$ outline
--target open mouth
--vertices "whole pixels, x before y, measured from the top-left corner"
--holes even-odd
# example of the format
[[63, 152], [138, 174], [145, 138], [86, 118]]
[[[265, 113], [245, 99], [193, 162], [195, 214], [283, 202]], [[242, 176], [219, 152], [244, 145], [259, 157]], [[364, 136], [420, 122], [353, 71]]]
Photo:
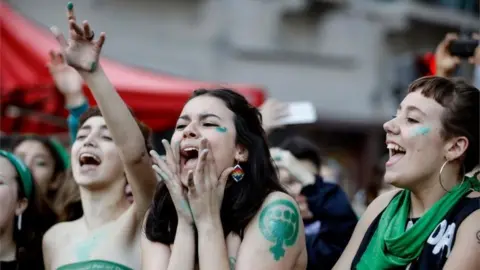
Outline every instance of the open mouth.
[[82, 153], [79, 158], [79, 162], [81, 167], [88, 166], [97, 166], [101, 164], [101, 159], [97, 156], [90, 153]]
[[394, 164], [400, 160], [406, 154], [406, 150], [402, 147], [400, 145], [393, 143], [389, 142], [391, 143], [387, 143], [387, 149], [389, 149], [389, 159], [386, 164], [386, 166], [390, 166]]
[[183, 168], [194, 168], [197, 162], [198, 158], [199, 152], [198, 148], [194, 147], [184, 147], [180, 152], [181, 160], [181, 164]]

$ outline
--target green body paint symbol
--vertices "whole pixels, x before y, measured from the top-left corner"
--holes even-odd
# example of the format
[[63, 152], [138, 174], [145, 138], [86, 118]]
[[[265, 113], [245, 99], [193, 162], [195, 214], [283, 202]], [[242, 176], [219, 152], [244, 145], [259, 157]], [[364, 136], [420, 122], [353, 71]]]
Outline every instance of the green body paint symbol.
[[189, 212], [192, 218], [193, 221], [193, 213], [189, 204], [186, 200], [182, 200], [181, 202], [181, 206], [184, 210]]
[[225, 127], [216, 127], [216, 130], [219, 132], [223, 133], [227, 132], [227, 128]]
[[229, 262], [230, 270], [235, 270], [236, 260], [234, 257], [229, 257]]
[[266, 240], [275, 243], [270, 249], [275, 261], [279, 261], [285, 254], [284, 244], [287, 247], [292, 246], [295, 244], [298, 237], [299, 229], [299, 214], [294, 204], [288, 200], [283, 199], [281, 200], [277, 200], [267, 205], [261, 212], [259, 220], [259, 227]]
[[431, 129], [428, 127], [420, 127], [416, 128], [412, 133], [412, 136], [425, 135], [427, 135], [430, 131]]
[[77, 260], [81, 261], [85, 261], [90, 260], [91, 254], [93, 250], [97, 247], [99, 242], [105, 237], [105, 231], [101, 230], [86, 240], [78, 244], [76, 251]]
[[67, 4], [67, 8], [68, 10], [72, 10], [73, 8], [73, 3], [72, 2], [68, 2]]

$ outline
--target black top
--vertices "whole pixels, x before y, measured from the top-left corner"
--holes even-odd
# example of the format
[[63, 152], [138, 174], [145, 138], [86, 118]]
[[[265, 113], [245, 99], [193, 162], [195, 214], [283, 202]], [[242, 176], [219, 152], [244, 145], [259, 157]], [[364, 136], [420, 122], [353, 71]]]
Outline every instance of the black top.
[[[480, 198], [471, 198], [465, 197], [460, 200], [437, 226], [426, 242], [425, 246], [417, 259], [409, 265], [406, 269], [413, 270], [431, 270], [442, 269], [454, 245], [457, 230], [462, 222], [472, 213], [480, 208]], [[367, 247], [378, 225], [382, 212], [371, 224], [368, 229], [353, 260], [351, 269], [355, 269]], [[406, 225], [406, 229], [410, 228], [419, 218], [409, 219]]]
[[0, 270], [17, 270], [17, 261], [0, 261]]

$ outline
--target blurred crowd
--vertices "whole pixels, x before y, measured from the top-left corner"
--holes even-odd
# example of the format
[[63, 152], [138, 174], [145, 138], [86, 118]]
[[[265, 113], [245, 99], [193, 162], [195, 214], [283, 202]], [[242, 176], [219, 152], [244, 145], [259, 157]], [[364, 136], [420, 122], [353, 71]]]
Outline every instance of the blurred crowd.
[[[73, 5], [68, 5], [69, 38], [64, 38], [58, 29], [52, 29], [61, 47], [61, 51], [51, 51], [48, 67], [58, 90], [64, 97], [68, 111], [69, 147], [54, 138], [32, 134], [15, 135], [9, 143], [0, 145], [0, 267], [7, 269], [480, 269], [479, 116], [479, 89], [460, 78], [451, 78], [464, 59], [473, 65], [480, 65], [480, 46], [470, 55], [460, 55], [452, 51], [452, 44], [460, 40], [456, 34], [447, 34], [435, 50], [435, 74], [413, 81], [395, 116], [384, 124], [388, 153], [374, 168], [373, 178], [350, 199], [341, 186], [344, 169], [336, 160], [325, 155], [316, 143], [300, 135], [292, 135], [272, 147], [268, 135], [275, 130], [286, 128], [282, 119], [289, 116], [288, 104], [271, 98], [259, 108], [250, 105], [244, 97], [231, 89], [198, 89], [184, 106], [172, 136], [162, 141], [162, 156], [152, 146], [150, 129], [135, 118], [109, 81], [98, 61], [105, 38], [105, 33], [94, 33], [87, 22], [79, 23], [75, 15]], [[90, 88], [98, 106], [91, 106], [82, 89], [84, 82]], [[480, 36], [474, 34], [470, 40], [479, 40]]]

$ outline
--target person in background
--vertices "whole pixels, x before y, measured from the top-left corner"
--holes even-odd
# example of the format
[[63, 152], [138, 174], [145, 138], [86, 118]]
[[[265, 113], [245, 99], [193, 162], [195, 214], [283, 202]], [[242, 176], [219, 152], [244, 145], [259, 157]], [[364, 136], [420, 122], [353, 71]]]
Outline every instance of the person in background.
[[286, 140], [279, 147], [270, 149], [272, 156], [279, 170], [280, 181], [289, 190], [291, 195], [296, 198], [305, 226], [306, 241], [308, 256], [308, 269], [331, 269], [344, 250], [357, 223], [358, 219], [350, 204], [347, 196], [337, 184], [325, 182], [320, 175], [321, 161], [318, 149], [314, 144], [302, 137], [297, 136]]
[[289, 116], [288, 104], [271, 98], [265, 101], [259, 108], [262, 119], [262, 125], [264, 129], [267, 136], [275, 129], [282, 128], [284, 126], [283, 121], [284, 118]]
[[17, 157], [12, 153], [0, 149], [0, 269], [5, 270], [43, 270], [43, 264], [41, 250], [41, 238], [44, 232], [36, 224], [41, 217], [36, 210], [35, 199], [35, 183], [31, 174], [27, 166]]
[[443, 269], [447, 270], [460, 269], [478, 269], [480, 264], [479, 232], [480, 216], [480, 184], [477, 179], [464, 175], [479, 164], [479, 109], [480, 93], [478, 89], [461, 81], [435, 76], [418, 78], [409, 86], [408, 93], [401, 103], [394, 118], [384, 124], [386, 135], [386, 146], [389, 151], [389, 158], [385, 165], [384, 181], [399, 188], [383, 194], [371, 203], [359, 222], [347, 247], [334, 268], [339, 270], [350, 269], [369, 270], [392, 269]]
[[[99, 107], [91, 108], [81, 116], [76, 138], [71, 148], [71, 165], [75, 181], [79, 187], [84, 215], [76, 221], [59, 223], [50, 229], [43, 238], [43, 253], [46, 269], [141, 269], [141, 260], [140, 241], [142, 233], [142, 222], [152, 200], [157, 182], [156, 176], [151, 168], [151, 160], [148, 154], [150, 130], [132, 116], [130, 111], [106, 76], [99, 62], [100, 54], [105, 38], [105, 33], [101, 33], [98, 40], [94, 40], [94, 35], [88, 23], [84, 22], [82, 26], [77, 25], [72, 3], [68, 3], [67, 10], [70, 36], [68, 42], [56, 28], [52, 29], [68, 63], [78, 71], [91, 90]], [[133, 204], [128, 201], [124, 191], [128, 179], [135, 199]]]
[[54, 223], [78, 219], [82, 216], [83, 212], [81, 207], [80, 196], [77, 185], [70, 176], [68, 178], [69, 158], [67, 150], [55, 139], [37, 135], [19, 136], [13, 143], [12, 148], [15, 155], [22, 159], [25, 164], [29, 167], [38, 186], [38, 190], [46, 200], [47, 206], [56, 213], [56, 217]]

